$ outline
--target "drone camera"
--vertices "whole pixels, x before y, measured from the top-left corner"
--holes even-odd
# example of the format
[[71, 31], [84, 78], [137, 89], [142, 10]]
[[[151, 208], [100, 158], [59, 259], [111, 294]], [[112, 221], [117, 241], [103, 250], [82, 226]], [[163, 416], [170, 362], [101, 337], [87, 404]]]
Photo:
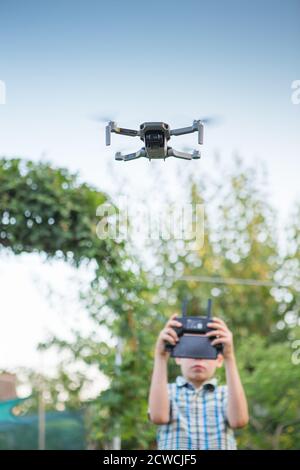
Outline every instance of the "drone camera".
[[152, 149], [157, 148], [163, 147], [164, 145], [164, 133], [160, 131], [157, 131], [154, 130], [146, 132], [145, 137], [145, 142], [146, 146], [152, 148]]

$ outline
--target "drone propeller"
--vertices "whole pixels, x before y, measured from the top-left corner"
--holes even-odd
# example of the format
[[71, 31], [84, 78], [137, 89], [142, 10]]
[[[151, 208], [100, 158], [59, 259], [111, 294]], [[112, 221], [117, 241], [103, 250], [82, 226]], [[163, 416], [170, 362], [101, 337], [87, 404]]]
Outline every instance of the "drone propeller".
[[205, 117], [197, 119], [195, 120], [199, 120], [206, 125], [214, 125], [218, 124], [221, 120], [221, 118], [217, 116], [205, 116]]
[[94, 114], [89, 116], [91, 120], [101, 123], [106, 124], [106, 125], [110, 122], [122, 122], [122, 123], [125, 127], [131, 125], [136, 126], [138, 123], [143, 122], [141, 119], [128, 119], [128, 117], [127, 116], [123, 118], [122, 117], [120, 113], [121, 112], [112, 112], [114, 113], [102, 114]]
[[113, 121], [115, 120], [112, 116], [104, 115], [93, 115], [93, 116], [89, 118], [92, 119], [94, 121], [102, 123], [106, 123], [106, 125], [109, 121]]
[[184, 114], [179, 113], [181, 114], [174, 114], [170, 120], [172, 125], [171, 127], [184, 127], [188, 126], [190, 122], [199, 121], [201, 121], [205, 126], [212, 126], [220, 124], [222, 120], [221, 116], [213, 115], [209, 115], [197, 117], [197, 115], [192, 116], [188, 114]]

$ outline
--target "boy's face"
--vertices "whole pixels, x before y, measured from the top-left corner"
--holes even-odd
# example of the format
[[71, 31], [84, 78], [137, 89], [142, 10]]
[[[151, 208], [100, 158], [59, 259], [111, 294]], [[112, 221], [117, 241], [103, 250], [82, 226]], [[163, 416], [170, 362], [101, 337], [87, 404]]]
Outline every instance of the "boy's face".
[[200, 384], [205, 381], [213, 377], [215, 373], [216, 368], [222, 367], [223, 361], [223, 357], [220, 353], [217, 358], [218, 359], [212, 360], [203, 359], [187, 358], [175, 358], [176, 364], [181, 366], [181, 371], [183, 376], [188, 380], [197, 384]]

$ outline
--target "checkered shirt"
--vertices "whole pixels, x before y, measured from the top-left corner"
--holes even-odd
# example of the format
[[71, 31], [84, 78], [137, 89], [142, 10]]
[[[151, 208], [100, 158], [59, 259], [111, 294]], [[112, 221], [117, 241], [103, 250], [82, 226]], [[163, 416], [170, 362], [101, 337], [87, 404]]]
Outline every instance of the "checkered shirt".
[[170, 403], [170, 419], [167, 424], [159, 425], [157, 431], [157, 448], [161, 450], [195, 450], [200, 449], [204, 450], [231, 449], [236, 449], [236, 443], [233, 431], [230, 427], [227, 418], [227, 408], [228, 390], [226, 385], [218, 385], [217, 380], [213, 378], [204, 382], [201, 387], [197, 389], [182, 376], [178, 376], [175, 382], [168, 385], [168, 391]]

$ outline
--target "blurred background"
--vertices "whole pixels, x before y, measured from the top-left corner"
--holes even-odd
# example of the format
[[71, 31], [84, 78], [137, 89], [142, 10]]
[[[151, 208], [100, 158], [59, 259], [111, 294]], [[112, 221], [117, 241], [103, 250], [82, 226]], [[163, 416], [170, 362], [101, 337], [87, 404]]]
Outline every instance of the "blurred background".
[[[299, 121], [300, 117], [299, 74], [299, 0], [270, 0], [246, 2], [227, 0], [171, 2], [114, 2], [67, 0], [49, 2], [2, 0], [0, 6], [0, 79], [6, 91], [0, 113], [0, 449], [154, 449], [156, 427], [147, 420], [147, 405], [156, 336], [170, 315], [180, 311], [182, 300], [188, 296], [190, 314], [202, 314], [209, 296], [213, 299], [213, 313], [225, 319], [234, 333], [238, 361], [250, 408], [250, 424], [237, 432], [239, 449], [297, 449], [300, 444], [300, 404], [298, 394], [300, 374], [300, 286]], [[120, 126], [136, 128], [144, 121], [165, 121], [173, 127], [191, 126], [192, 120], [208, 116], [215, 118], [205, 129], [201, 160], [189, 161], [169, 158], [165, 162], [142, 159], [124, 163], [113, 160], [116, 151], [138, 151], [142, 141], [112, 134], [112, 146], [105, 147], [105, 120], [114, 119]], [[186, 203], [204, 205], [204, 244], [191, 251], [188, 240], [147, 236], [140, 219], [140, 207], [167, 221], [170, 210]], [[119, 211], [122, 197], [126, 199], [129, 212], [129, 231], [124, 239], [102, 239], [97, 236], [97, 206], [107, 204]], [[195, 134], [172, 138], [171, 145], [176, 149], [197, 148]], [[181, 371], [171, 359], [168, 370], [170, 382]]]

